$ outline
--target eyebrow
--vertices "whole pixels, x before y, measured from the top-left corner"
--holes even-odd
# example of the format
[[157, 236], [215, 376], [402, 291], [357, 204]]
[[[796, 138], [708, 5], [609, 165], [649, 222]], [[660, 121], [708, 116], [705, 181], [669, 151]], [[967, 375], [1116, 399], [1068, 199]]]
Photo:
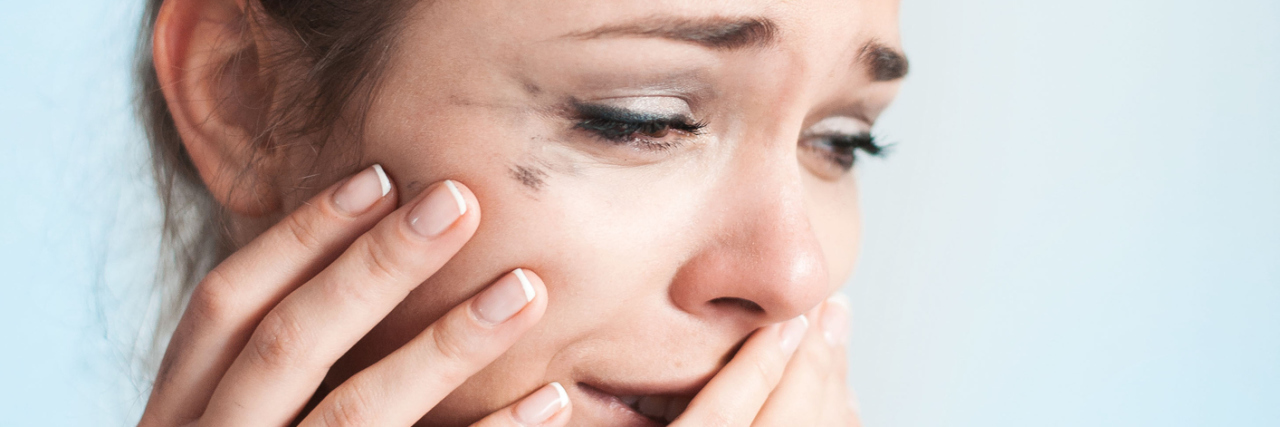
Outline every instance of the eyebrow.
[[901, 52], [884, 44], [878, 40], [872, 40], [863, 46], [857, 60], [858, 64], [866, 67], [873, 80], [879, 82], [892, 81], [904, 78], [909, 73], [909, 61]]
[[[592, 30], [567, 34], [566, 38], [591, 39], [611, 37], [655, 37], [698, 44], [714, 50], [733, 50], [751, 47], [765, 47], [775, 44], [779, 39], [777, 26], [772, 20], [762, 17], [732, 18], [721, 17], [705, 18], [689, 18], [658, 16], [621, 24], [603, 26]], [[903, 79], [909, 71], [909, 62], [903, 53], [877, 40], [873, 39], [862, 47], [855, 66], [866, 67], [873, 80], [879, 82]]]
[[777, 27], [771, 20], [762, 17], [734, 18], [717, 17], [709, 18], [652, 17], [617, 25], [609, 25], [587, 31], [568, 34], [568, 38], [588, 39], [631, 36], [646, 37], [657, 37], [678, 41], [694, 43], [714, 50], [732, 50], [753, 47], [765, 47], [776, 43], [778, 39]]

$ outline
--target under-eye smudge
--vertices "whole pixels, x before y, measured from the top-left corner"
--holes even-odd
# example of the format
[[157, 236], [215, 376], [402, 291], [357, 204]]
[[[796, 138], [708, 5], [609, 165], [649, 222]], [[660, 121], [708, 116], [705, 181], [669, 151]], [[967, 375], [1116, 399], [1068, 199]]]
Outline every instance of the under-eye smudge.
[[523, 87], [527, 93], [534, 95], [538, 95], [543, 91], [541, 87], [535, 83], [526, 79], [523, 83]]
[[545, 185], [545, 179], [549, 174], [535, 167], [531, 167], [520, 165], [515, 165], [509, 170], [512, 177], [526, 186], [535, 191], [541, 190]]

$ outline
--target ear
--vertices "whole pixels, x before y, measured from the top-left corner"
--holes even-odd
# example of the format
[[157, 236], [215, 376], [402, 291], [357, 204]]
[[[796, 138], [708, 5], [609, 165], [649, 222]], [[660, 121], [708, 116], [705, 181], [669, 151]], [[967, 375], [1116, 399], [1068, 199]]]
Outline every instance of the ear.
[[274, 179], [281, 159], [259, 137], [265, 128], [265, 120], [271, 100], [270, 86], [259, 65], [259, 38], [255, 37], [248, 19], [245, 0], [165, 0], [154, 25], [153, 58], [160, 86], [185, 148], [204, 182], [218, 202], [234, 213], [252, 217], [267, 215], [279, 209], [280, 193]]

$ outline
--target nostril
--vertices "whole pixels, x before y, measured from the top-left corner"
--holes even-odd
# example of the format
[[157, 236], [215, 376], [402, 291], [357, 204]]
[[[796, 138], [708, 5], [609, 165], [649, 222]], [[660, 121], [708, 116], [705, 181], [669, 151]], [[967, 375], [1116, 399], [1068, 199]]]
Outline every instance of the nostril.
[[711, 304], [721, 306], [725, 306], [738, 307], [751, 313], [763, 313], [764, 309], [756, 303], [745, 299], [733, 297], [721, 297], [710, 301]]

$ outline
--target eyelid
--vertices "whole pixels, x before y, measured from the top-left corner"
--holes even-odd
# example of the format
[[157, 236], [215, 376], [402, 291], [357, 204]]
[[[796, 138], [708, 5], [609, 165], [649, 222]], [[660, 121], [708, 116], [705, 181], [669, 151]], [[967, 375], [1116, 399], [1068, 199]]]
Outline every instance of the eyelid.
[[[609, 107], [633, 112], [662, 117], [693, 117], [692, 107], [688, 101], [679, 97], [662, 95], [663, 96], [640, 96], [607, 98], [589, 101], [590, 105]], [[582, 102], [575, 102], [582, 105]]]
[[801, 135], [805, 138], [819, 136], [850, 135], [855, 135], [870, 133], [870, 126], [863, 121], [852, 117], [844, 116], [833, 116], [821, 120], [807, 128]]

